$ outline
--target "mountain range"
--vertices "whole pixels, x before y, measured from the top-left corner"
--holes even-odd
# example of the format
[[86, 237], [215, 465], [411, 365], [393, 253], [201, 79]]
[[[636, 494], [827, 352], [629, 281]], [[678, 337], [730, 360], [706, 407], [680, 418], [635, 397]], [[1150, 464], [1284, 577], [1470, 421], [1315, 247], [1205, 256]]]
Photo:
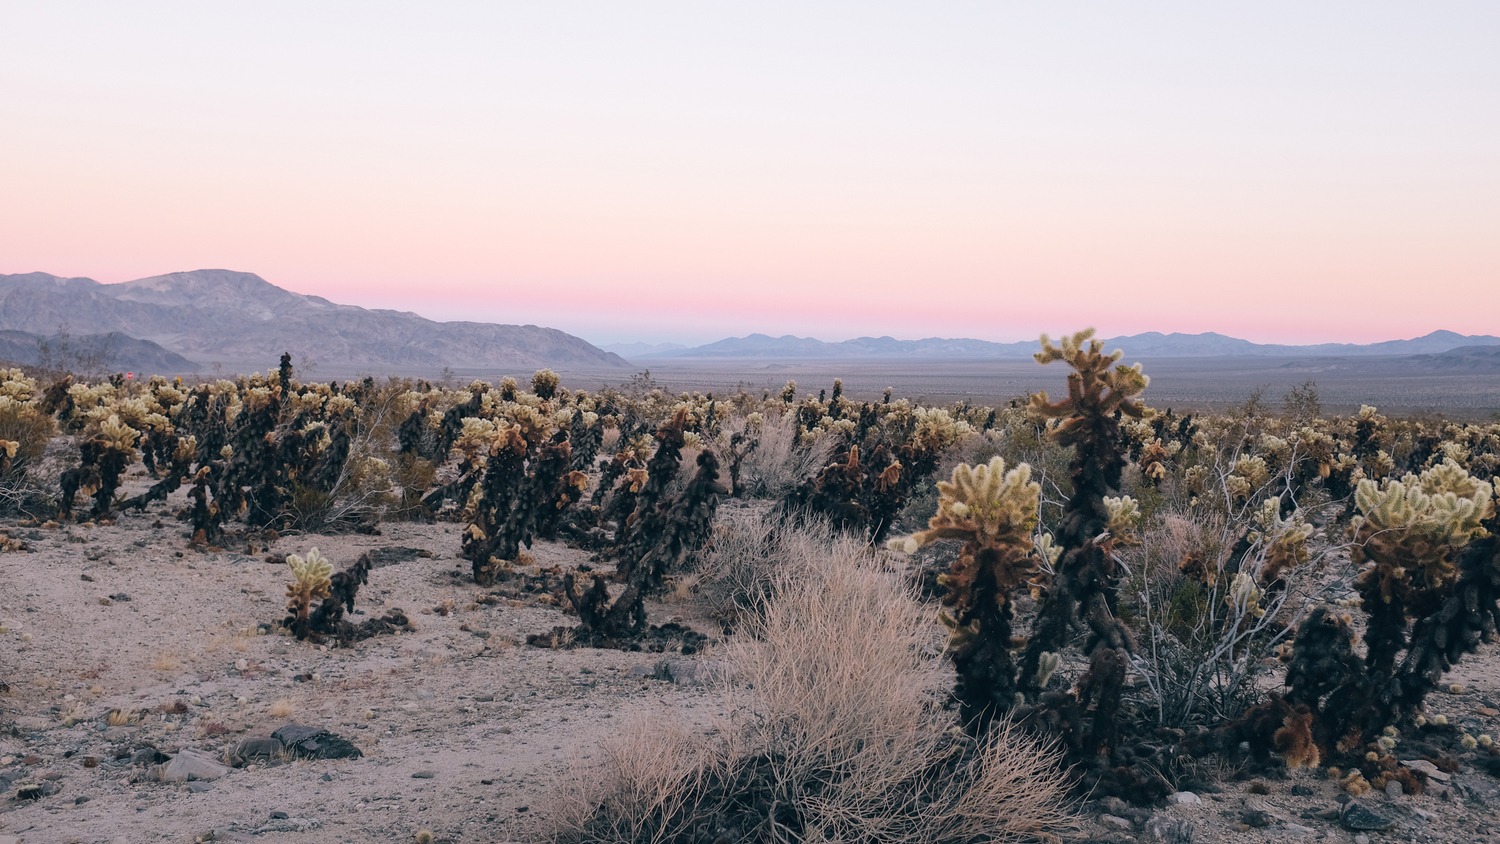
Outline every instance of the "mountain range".
[[411, 313], [336, 304], [322, 297], [292, 293], [250, 273], [213, 269], [168, 274], [108, 285], [86, 278], [64, 278], [44, 273], [0, 275], [0, 329], [36, 333], [116, 334], [151, 342], [190, 361], [188, 369], [149, 367], [167, 374], [220, 363], [231, 371], [273, 367], [283, 351], [321, 367], [373, 372], [402, 370], [435, 372], [444, 367], [489, 368], [519, 371], [544, 367], [628, 368], [627, 361], [560, 330], [535, 326], [433, 321]]
[[[690, 348], [655, 351], [633, 356], [631, 360], [744, 359], [826, 360], [935, 359], [1027, 359], [1039, 348], [1036, 340], [1002, 343], [971, 339], [930, 338], [918, 340], [897, 340], [891, 337], [865, 337], [839, 342], [828, 342], [806, 337], [753, 334]], [[1418, 338], [1363, 344], [1331, 343], [1308, 345], [1261, 344], [1212, 332], [1197, 334], [1151, 332], [1103, 339], [1103, 343], [1108, 349], [1123, 348], [1129, 358], [1275, 356], [1390, 356], [1437, 355], [1464, 347], [1500, 346], [1500, 337], [1489, 335], [1463, 335], [1448, 331], [1436, 331]]]
[[154, 373], [185, 373], [196, 369], [193, 362], [150, 341], [134, 338], [118, 333], [82, 335], [58, 334], [45, 336], [18, 330], [0, 330], [0, 361], [52, 369], [66, 369], [82, 373], [97, 374], [103, 370]]

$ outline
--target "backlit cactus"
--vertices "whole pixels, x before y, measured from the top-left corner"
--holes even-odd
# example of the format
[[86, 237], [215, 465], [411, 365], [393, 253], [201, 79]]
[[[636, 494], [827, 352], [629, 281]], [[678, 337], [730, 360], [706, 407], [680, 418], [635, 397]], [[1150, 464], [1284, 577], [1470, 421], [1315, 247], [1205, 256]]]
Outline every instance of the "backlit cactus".
[[1041, 487], [1030, 479], [1030, 467], [1023, 463], [1007, 471], [1005, 461], [997, 456], [982, 466], [959, 465], [949, 481], [939, 482], [939, 509], [926, 530], [892, 543], [906, 552], [945, 538], [963, 542], [960, 553], [950, 570], [938, 578], [943, 591], [943, 622], [951, 631], [948, 648], [958, 673], [955, 696], [961, 706], [964, 723], [981, 732], [995, 717], [1011, 708], [1018, 689], [1011, 631], [1013, 616], [1011, 593], [1032, 588], [1041, 574], [1042, 557], [1035, 544]]

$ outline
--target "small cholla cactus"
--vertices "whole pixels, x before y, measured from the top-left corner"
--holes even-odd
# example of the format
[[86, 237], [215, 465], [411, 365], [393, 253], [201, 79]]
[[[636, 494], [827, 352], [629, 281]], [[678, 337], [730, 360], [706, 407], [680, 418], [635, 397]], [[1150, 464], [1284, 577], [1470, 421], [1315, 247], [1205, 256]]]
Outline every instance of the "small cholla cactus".
[[1266, 485], [1270, 478], [1270, 469], [1265, 459], [1257, 455], [1239, 457], [1226, 480], [1226, 486], [1232, 498], [1238, 501], [1243, 501], [1251, 498]]
[[331, 587], [332, 565], [315, 546], [304, 557], [290, 553], [285, 559], [293, 574], [293, 581], [287, 586], [288, 614], [292, 629], [305, 628], [308, 623], [313, 600], [329, 598]]
[[1283, 573], [1308, 561], [1307, 541], [1314, 529], [1304, 521], [1300, 512], [1295, 510], [1287, 519], [1280, 515], [1281, 500], [1277, 498], [1268, 498], [1253, 515], [1254, 528], [1246, 538], [1264, 551], [1264, 563], [1258, 575], [1261, 582], [1268, 585], [1280, 580]]
[[1137, 501], [1130, 496], [1114, 497], [1106, 496], [1103, 500], [1108, 518], [1107, 529], [1114, 546], [1126, 546], [1140, 544], [1138, 530], [1142, 520], [1142, 515]]
[[557, 373], [549, 369], [542, 369], [534, 373], [532, 380], [532, 392], [539, 398], [545, 401], [550, 400], [556, 396], [560, 385], [560, 378]]

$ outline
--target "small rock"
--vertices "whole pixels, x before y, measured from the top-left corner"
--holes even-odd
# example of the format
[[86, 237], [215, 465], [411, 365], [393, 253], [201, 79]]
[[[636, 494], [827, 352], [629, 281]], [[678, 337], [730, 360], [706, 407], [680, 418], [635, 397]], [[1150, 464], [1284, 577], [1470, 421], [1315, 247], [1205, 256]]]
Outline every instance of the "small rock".
[[165, 763], [156, 768], [157, 777], [164, 782], [212, 781], [230, 772], [230, 768], [205, 753], [191, 749], [184, 749]]
[[1446, 782], [1450, 781], [1450, 775], [1440, 769], [1433, 763], [1424, 759], [1403, 761], [1400, 763], [1413, 771], [1421, 774], [1430, 780], [1435, 780], [1439, 782]]
[[1241, 822], [1247, 826], [1253, 828], [1264, 828], [1269, 826], [1277, 820], [1269, 813], [1265, 811], [1257, 809], [1247, 809], [1241, 815]]
[[1099, 817], [1099, 821], [1106, 826], [1123, 831], [1129, 831], [1133, 829], [1133, 825], [1131, 821], [1125, 818], [1109, 814], [1104, 814]]
[[269, 816], [271, 820], [282, 820], [289, 819], [290, 815], [283, 811], [272, 811]]
[[1354, 844], [1370, 844], [1371, 840], [1368, 835], [1361, 833], [1354, 836]]
[[1201, 797], [1190, 791], [1180, 791], [1170, 795], [1167, 799], [1170, 804], [1181, 805], [1198, 805], [1203, 802]]
[[1404, 789], [1402, 783], [1397, 780], [1389, 780], [1385, 786], [1384, 791], [1388, 799], [1398, 799], [1404, 795]]
[[127, 593], [120, 592], [109, 596], [110, 599], [116, 602], [131, 602], [131, 596]]
[[1130, 805], [1120, 798], [1111, 796], [1103, 798], [1099, 801], [1099, 805], [1103, 813], [1121, 816], [1125, 814], [1130, 810]]
[[1315, 834], [1315, 830], [1309, 827], [1294, 823], [1286, 822], [1281, 828], [1294, 837], [1306, 837]]
[[200, 781], [190, 781], [185, 784], [186, 789], [190, 792], [195, 793], [201, 793], [209, 791], [213, 789], [213, 783]]
[[435, 777], [435, 772], [430, 770], [420, 770], [411, 774], [412, 778], [421, 779], [431, 779]]
[[253, 831], [253, 835], [263, 835], [270, 832], [303, 832], [318, 828], [321, 824], [317, 819], [298, 818], [274, 819]]
[[1148, 844], [1193, 844], [1195, 833], [1193, 826], [1185, 820], [1163, 816], [1157, 816], [1147, 822], [1142, 840]]
[[1357, 800], [1351, 800], [1341, 812], [1340, 821], [1344, 828], [1353, 831], [1379, 831], [1388, 829], [1395, 824], [1393, 820]]
[[473, 699], [477, 702], [493, 702], [495, 698], [493, 694], [484, 694], [476, 695]]
[[1292, 795], [1302, 797], [1310, 797], [1314, 795], [1314, 789], [1307, 785], [1303, 784], [1296, 784], [1291, 787], [1290, 792]]
[[236, 767], [241, 767], [250, 763], [263, 763], [280, 761], [288, 755], [286, 747], [278, 739], [267, 737], [252, 737], [241, 741], [231, 752], [229, 758], [230, 763]]

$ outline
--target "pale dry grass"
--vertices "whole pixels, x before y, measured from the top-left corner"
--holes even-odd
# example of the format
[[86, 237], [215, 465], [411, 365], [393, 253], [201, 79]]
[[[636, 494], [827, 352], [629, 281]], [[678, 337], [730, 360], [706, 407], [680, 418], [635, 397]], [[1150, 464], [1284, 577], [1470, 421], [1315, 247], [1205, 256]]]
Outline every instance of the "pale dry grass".
[[779, 562], [764, 610], [724, 653], [733, 669], [720, 694], [736, 713], [709, 737], [671, 717], [629, 725], [601, 749], [599, 759], [567, 773], [546, 816], [543, 836], [555, 842], [841, 841], [918, 843], [1046, 840], [1071, 826], [1063, 804], [1065, 777], [1050, 752], [1002, 725], [980, 743], [965, 737], [941, 705], [950, 676], [940, 652], [940, 632], [899, 576], [887, 570], [859, 544], [830, 547], [825, 540], [820, 558]]
[[717, 521], [709, 548], [701, 557], [695, 569], [679, 586], [679, 593], [689, 593], [706, 602], [710, 611], [723, 618], [734, 618], [747, 611], [754, 612], [764, 606], [779, 577], [786, 572], [803, 571], [820, 564], [829, 554], [849, 556], [864, 553], [865, 543], [861, 538], [835, 531], [826, 520], [811, 516], [796, 523], [782, 522], [769, 524], [753, 513], [723, 514]]
[[824, 437], [809, 443], [799, 442], [797, 422], [794, 413], [788, 412], [780, 416], [767, 415], [756, 433], [759, 445], [745, 458], [742, 468], [741, 483], [749, 494], [757, 497], [779, 499], [831, 462], [833, 450], [832, 438]]

